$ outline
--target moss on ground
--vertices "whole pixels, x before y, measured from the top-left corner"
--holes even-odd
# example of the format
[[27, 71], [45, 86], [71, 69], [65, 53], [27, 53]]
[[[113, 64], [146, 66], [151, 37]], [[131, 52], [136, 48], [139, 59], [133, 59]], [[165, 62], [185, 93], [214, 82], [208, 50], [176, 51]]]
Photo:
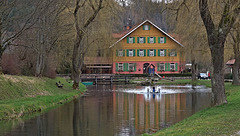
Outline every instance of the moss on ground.
[[[63, 104], [77, 97], [86, 90], [85, 86], [81, 84], [79, 90], [72, 89], [72, 83], [65, 80], [65, 79], [57, 77], [56, 79], [42, 78], [31, 77], [23, 76], [0, 75], [0, 120], [7, 120], [16, 119], [28, 114], [36, 113], [46, 111], [50, 108]], [[59, 88], [56, 86], [56, 82], [60, 82], [64, 84], [63, 88]]]

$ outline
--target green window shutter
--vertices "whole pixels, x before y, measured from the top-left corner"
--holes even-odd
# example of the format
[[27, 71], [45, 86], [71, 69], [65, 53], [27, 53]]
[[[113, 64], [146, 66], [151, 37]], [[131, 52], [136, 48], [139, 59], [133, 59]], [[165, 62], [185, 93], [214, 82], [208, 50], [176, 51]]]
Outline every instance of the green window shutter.
[[154, 49], [154, 56], [156, 56], [156, 49]]
[[129, 43], [129, 37], [127, 37], [127, 43]]
[[164, 37], [164, 43], [166, 43], [166, 37]]
[[165, 71], [168, 71], [168, 63], [165, 63]]
[[123, 51], [123, 56], [125, 56], [125, 48]]
[[175, 71], [178, 71], [178, 63], [175, 63]]
[[175, 56], [177, 56], [177, 51], [175, 51]]
[[167, 52], [165, 48], [164, 52], [164, 56], [166, 56]]
[[146, 56], [146, 49], [144, 49], [144, 56]]
[[135, 56], [135, 49], [133, 49], [133, 56]]
[[170, 71], [170, 63], [168, 63], [168, 71]]
[[158, 37], [158, 43], [160, 43], [160, 37]]
[[139, 43], [139, 37], [137, 37], [137, 43]]
[[147, 52], [147, 56], [149, 56], [149, 54], [150, 50], [148, 48]]
[[128, 63], [124, 63], [124, 65], [123, 63], [124, 67], [123, 71], [128, 71]]
[[148, 43], [150, 43], [150, 37], [146, 37], [148, 38]]
[[118, 72], [118, 63], [116, 63], [116, 72]]
[[137, 56], [139, 56], [139, 49], [137, 49]]
[[156, 43], [156, 37], [154, 37], [154, 43]]
[[146, 30], [144, 28], [144, 24], [143, 26], [143, 30]]
[[134, 70], [136, 73], [137, 66], [136, 68], [136, 63], [134, 63]]
[[116, 50], [116, 56], [118, 56], [118, 50]]
[[127, 49], [127, 56], [129, 56], [129, 49]]
[[144, 37], [144, 43], [146, 43], [146, 37]]
[[157, 63], [157, 71], [160, 71], [160, 63]]
[[160, 49], [158, 49], [158, 56], [160, 56]]
[[168, 49], [168, 56], [170, 56], [170, 49]]
[[133, 43], [135, 43], [135, 37], [133, 37]]

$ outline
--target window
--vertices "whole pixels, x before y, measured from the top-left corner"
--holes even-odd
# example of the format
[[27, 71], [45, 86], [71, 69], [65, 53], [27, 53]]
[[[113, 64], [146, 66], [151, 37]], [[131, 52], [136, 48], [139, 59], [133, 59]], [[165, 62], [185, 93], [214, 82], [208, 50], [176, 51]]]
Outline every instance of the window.
[[176, 51], [176, 49], [169, 49], [169, 56], [177, 56]]
[[123, 50], [118, 50], [118, 56], [123, 56]]
[[129, 43], [134, 43], [134, 38], [133, 37], [129, 37], [128, 42]]
[[145, 43], [145, 38], [143, 37], [139, 37], [139, 43]]
[[165, 69], [165, 64], [164, 63], [160, 63], [159, 65], [159, 69], [160, 71], [164, 71]]
[[155, 37], [149, 37], [149, 38], [148, 41], [149, 39], [148, 43], [155, 43]]
[[133, 56], [133, 50], [129, 50], [129, 56]]
[[166, 43], [166, 37], [159, 37], [159, 43]]
[[119, 63], [118, 66], [118, 71], [123, 71], [123, 63]]
[[139, 56], [144, 56], [144, 51], [145, 50], [141, 49], [139, 51]]
[[170, 70], [175, 70], [175, 64], [174, 63], [170, 63]]
[[143, 30], [150, 30], [150, 26], [148, 25], [144, 25], [143, 28]]
[[154, 50], [152, 49], [150, 50], [149, 51], [149, 56], [156, 56], [154, 54]]
[[134, 71], [135, 67], [134, 68], [134, 63], [129, 63], [128, 68], [129, 71]]
[[159, 52], [159, 56], [165, 56], [165, 50], [164, 49], [160, 49]]

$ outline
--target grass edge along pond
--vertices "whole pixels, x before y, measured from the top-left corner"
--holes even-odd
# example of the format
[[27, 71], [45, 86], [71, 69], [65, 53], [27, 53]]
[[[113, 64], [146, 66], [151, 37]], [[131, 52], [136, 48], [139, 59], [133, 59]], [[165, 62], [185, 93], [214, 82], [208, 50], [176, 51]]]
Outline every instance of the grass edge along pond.
[[[152, 136], [161, 135], [174, 135], [178, 136], [199, 135], [236, 135], [240, 130], [240, 96], [240, 86], [233, 85], [230, 83], [225, 83], [226, 94], [227, 96], [228, 104], [224, 104], [222, 105], [209, 108], [202, 110], [187, 118], [167, 128], [165, 128], [152, 135]], [[158, 84], [181, 84], [185, 83], [188, 84], [200, 85], [204, 85], [208, 87], [211, 87], [211, 82], [208, 80], [200, 80], [195, 82], [191, 82], [191, 80], [178, 80], [174, 81], [165, 81]], [[150, 134], [148, 134], [143, 134], [143, 136], [146, 136]], [[165, 82], [170, 82], [168, 83], [163, 83]]]
[[[76, 90], [72, 89], [72, 83], [62, 78], [58, 77], [54, 79], [46, 78], [45, 77], [41, 78], [23, 76], [1, 75], [0, 76], [0, 121], [16, 119], [34, 113], [45, 112], [54, 107], [59, 106], [72, 100], [76, 98], [86, 90], [86, 87], [80, 83], [80, 89]], [[56, 86], [56, 82], [60, 82], [64, 84], [63, 88], [59, 88]]]

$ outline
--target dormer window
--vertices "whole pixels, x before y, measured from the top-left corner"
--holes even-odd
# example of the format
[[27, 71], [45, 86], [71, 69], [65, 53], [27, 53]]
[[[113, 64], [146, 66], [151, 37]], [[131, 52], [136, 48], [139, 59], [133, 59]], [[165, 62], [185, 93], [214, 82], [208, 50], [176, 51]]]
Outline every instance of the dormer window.
[[150, 30], [150, 26], [148, 25], [143, 25], [143, 30]]

